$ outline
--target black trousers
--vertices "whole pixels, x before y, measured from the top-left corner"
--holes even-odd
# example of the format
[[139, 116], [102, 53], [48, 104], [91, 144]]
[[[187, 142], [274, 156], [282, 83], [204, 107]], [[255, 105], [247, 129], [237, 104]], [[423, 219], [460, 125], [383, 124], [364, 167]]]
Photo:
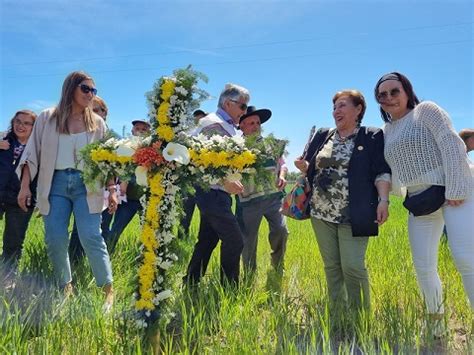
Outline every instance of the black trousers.
[[9, 262], [14, 265], [19, 262], [29, 222], [33, 212], [33, 208], [29, 208], [27, 212], [24, 211], [17, 205], [0, 202], [0, 212], [4, 217], [5, 221], [3, 237], [3, 251], [2, 258], [5, 262]]
[[197, 283], [205, 273], [212, 253], [220, 239], [221, 243], [221, 253], [220, 257], [221, 273], [221, 282], [226, 282], [237, 284], [239, 279], [240, 265], [240, 258], [243, 247], [243, 236], [236, 218], [232, 211], [232, 200], [229, 194], [223, 191], [217, 190], [203, 191], [197, 188], [196, 195], [196, 199], [201, 215], [200, 226], [197, 243], [196, 243], [192, 257], [188, 266], [186, 280], [190, 283]]

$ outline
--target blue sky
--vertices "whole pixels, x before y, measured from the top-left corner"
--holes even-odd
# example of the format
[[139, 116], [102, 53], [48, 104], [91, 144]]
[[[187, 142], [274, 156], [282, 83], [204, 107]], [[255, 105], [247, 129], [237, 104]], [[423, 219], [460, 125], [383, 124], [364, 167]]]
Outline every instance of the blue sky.
[[250, 89], [252, 106], [271, 108], [273, 116], [264, 126], [265, 131], [290, 140], [288, 160], [292, 161], [303, 149], [311, 126], [333, 126], [331, 99], [336, 91], [347, 88], [357, 88], [365, 94], [368, 105], [364, 125], [381, 126], [382, 122], [373, 95], [374, 84], [383, 73], [396, 70], [408, 75], [420, 99], [435, 101], [451, 115], [455, 129], [474, 126], [473, 97], [473, 5], [471, 1], [269, 1], [18, 1], [0, 0], [0, 113], [0, 130], [5, 130], [11, 117], [18, 109], [29, 108], [38, 112], [57, 103], [64, 77], [73, 70], [85, 70], [94, 77], [100, 95], [109, 105], [109, 125], [118, 132], [130, 132], [132, 119], [146, 117], [147, 111], [144, 93], [150, 89], [156, 79], [188, 64], [208, 75], [209, 82], [201, 86], [214, 97], [201, 106], [207, 111], [215, 111], [218, 95], [226, 82], [235, 82]]

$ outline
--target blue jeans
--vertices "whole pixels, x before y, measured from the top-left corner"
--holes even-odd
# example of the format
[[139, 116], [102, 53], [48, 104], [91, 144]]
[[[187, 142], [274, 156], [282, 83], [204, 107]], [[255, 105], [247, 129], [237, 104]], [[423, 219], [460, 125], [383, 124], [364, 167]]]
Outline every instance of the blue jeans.
[[52, 263], [54, 271], [61, 287], [72, 281], [71, 270], [68, 252], [69, 240], [68, 228], [71, 215], [73, 212], [79, 234], [79, 238], [88, 258], [98, 286], [103, 286], [113, 282], [111, 265], [106, 245], [100, 233], [101, 213], [90, 213], [86, 198], [87, 192], [79, 171], [72, 169], [56, 170], [53, 176], [49, 197], [50, 211], [48, 215], [44, 216], [45, 232], [45, 240], [49, 257]]
[[114, 220], [109, 234], [105, 234], [105, 239], [109, 249], [112, 254], [118, 241], [120, 237], [124, 230], [137, 212], [142, 210], [141, 203], [137, 200], [130, 200], [127, 202], [123, 202], [119, 204], [114, 216]]
[[[73, 263], [77, 262], [83, 258], [84, 254], [84, 250], [80, 242], [76, 223], [74, 219], [73, 227], [70, 235], [69, 254], [70, 258]], [[102, 219], [101, 226], [102, 236], [105, 238], [110, 232], [110, 225], [114, 214], [109, 214], [108, 209], [105, 209], [101, 215]]]

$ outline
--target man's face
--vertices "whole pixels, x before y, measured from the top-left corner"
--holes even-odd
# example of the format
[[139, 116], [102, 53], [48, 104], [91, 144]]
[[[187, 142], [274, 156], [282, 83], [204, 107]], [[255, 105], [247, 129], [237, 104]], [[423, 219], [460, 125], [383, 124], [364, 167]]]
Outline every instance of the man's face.
[[150, 126], [142, 122], [138, 122], [134, 124], [132, 128], [132, 135], [135, 136], [145, 136], [149, 134], [150, 132]]
[[226, 112], [232, 119], [235, 125], [239, 125], [239, 120], [242, 115], [246, 113], [247, 107], [247, 102], [242, 98], [237, 99], [239, 100], [230, 99], [226, 100], [224, 104], [224, 109]]
[[258, 115], [253, 115], [244, 119], [240, 124], [240, 128], [245, 136], [247, 136], [255, 134], [260, 134], [261, 132], [261, 124], [260, 119]]

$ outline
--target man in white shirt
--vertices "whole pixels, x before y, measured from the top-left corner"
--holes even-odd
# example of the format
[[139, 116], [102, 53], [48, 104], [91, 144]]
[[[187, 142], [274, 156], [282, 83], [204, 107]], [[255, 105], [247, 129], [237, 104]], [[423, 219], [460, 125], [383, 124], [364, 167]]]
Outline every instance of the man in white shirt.
[[[237, 194], [243, 192], [243, 186], [240, 181], [223, 181], [222, 185], [211, 186], [211, 190], [205, 191], [199, 188], [196, 189], [196, 200], [201, 213], [200, 229], [192, 257], [188, 266], [185, 281], [192, 285], [198, 283], [204, 274], [213, 251], [220, 239], [221, 242], [221, 282], [237, 285], [239, 280], [240, 258], [243, 247], [243, 237], [235, 216], [232, 211], [232, 201], [231, 194]], [[250, 96], [247, 89], [233, 84], [227, 84], [219, 97], [218, 110], [214, 113], [210, 113], [199, 121], [195, 134], [203, 134], [209, 137], [214, 135], [229, 136], [237, 135], [237, 128], [240, 118], [246, 111]]]

